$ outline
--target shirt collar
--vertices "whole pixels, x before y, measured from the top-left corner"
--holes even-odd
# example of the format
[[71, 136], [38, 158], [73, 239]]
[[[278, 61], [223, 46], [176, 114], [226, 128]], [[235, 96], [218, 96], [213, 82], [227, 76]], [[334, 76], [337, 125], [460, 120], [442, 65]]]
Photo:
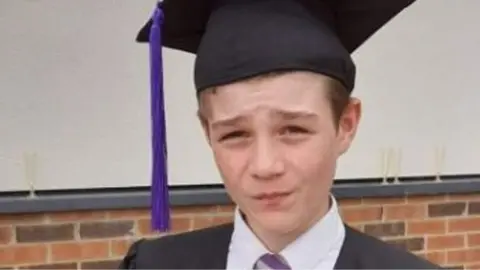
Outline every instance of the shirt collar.
[[[326, 215], [306, 232], [289, 245], [280, 253], [288, 262], [292, 269], [313, 269], [320, 261], [331, 253], [338, 251], [343, 243], [343, 239], [345, 232], [344, 226], [338, 211], [338, 206], [336, 201], [332, 194], [330, 207]], [[234, 230], [230, 247], [230, 251], [237, 254], [247, 268], [252, 268], [257, 259], [268, 251], [249, 228], [237, 207], [234, 214]]]
[[230, 246], [230, 252], [234, 254], [234, 258], [237, 258], [237, 264], [241, 264], [243, 265], [242, 269], [252, 269], [255, 263], [261, 255], [269, 252], [263, 245], [246, 223], [238, 207], [236, 207], [234, 214], [234, 229]]

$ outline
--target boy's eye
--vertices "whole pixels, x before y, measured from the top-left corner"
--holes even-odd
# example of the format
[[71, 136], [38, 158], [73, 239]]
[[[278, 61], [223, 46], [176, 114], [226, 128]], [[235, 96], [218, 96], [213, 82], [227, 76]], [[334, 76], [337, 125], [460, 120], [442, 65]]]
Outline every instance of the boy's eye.
[[242, 131], [235, 131], [226, 134], [220, 137], [220, 141], [229, 140], [227, 139], [232, 139], [244, 136], [246, 136], [246, 132]]
[[287, 126], [286, 128], [285, 126], [284, 132], [287, 133], [307, 133], [308, 131], [304, 128], [297, 126]]

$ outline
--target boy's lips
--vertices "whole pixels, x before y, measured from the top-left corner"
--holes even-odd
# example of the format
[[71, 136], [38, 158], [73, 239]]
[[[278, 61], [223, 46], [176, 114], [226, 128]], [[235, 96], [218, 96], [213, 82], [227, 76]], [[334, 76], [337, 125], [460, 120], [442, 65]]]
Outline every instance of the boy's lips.
[[285, 197], [292, 193], [293, 192], [263, 192], [265, 193], [261, 193], [253, 197], [256, 199], [259, 200], [271, 200], [280, 198]]

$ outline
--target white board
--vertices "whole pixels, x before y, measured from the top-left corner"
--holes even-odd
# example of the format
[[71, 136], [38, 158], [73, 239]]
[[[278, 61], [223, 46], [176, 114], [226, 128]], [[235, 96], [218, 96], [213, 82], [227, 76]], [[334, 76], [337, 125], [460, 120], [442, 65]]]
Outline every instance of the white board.
[[[480, 57], [476, 52], [480, 45], [480, 32], [475, 30], [480, 22], [480, 18], [474, 15], [480, 7], [480, 1], [468, 0], [453, 1], [443, 0], [422, 0], [415, 3], [410, 9], [403, 13], [380, 31], [354, 54], [358, 69], [357, 86], [354, 94], [364, 101], [364, 118], [360, 126], [360, 131], [353, 147], [341, 163], [338, 176], [344, 178], [368, 177], [378, 175], [382, 168], [381, 149], [390, 147], [400, 151], [401, 161], [398, 165], [392, 164], [390, 175], [398, 171], [399, 176], [414, 176], [435, 175], [439, 168], [441, 174], [447, 175], [470, 174], [480, 174], [480, 128], [476, 123], [476, 119], [480, 114], [478, 85], [480, 81], [477, 65]], [[436, 163], [436, 152], [443, 152], [443, 162], [440, 156], [440, 169]]]
[[[148, 186], [150, 179], [150, 145], [148, 47], [134, 42], [136, 32], [150, 14], [155, 1], [105, 0], [66, 1], [62, 0], [1, 0], [0, 5], [0, 146], [0, 191], [29, 189], [27, 182], [33, 182], [36, 189], [61, 189]], [[480, 33], [474, 29], [480, 22], [475, 13], [480, 9], [480, 0], [421, 0], [385, 27], [354, 54], [358, 69], [357, 86], [354, 94], [364, 101], [364, 112], [358, 136], [350, 152], [341, 158], [337, 175], [338, 179], [382, 177], [381, 148], [401, 149], [402, 158], [399, 169], [399, 176], [431, 175], [436, 173], [435, 148], [445, 149], [443, 174], [467, 174], [480, 173], [480, 128], [475, 124], [480, 111], [478, 86], [480, 82], [476, 66], [480, 59], [475, 50], [480, 47]], [[220, 184], [220, 178], [196, 118], [196, 104], [193, 85], [193, 56], [165, 49], [165, 64], [170, 185]]]

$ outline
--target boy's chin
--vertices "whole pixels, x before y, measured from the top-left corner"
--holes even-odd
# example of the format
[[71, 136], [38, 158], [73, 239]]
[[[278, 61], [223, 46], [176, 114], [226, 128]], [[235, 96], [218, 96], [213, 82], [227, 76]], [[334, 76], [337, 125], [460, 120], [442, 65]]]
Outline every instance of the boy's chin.
[[262, 215], [259, 221], [259, 225], [263, 228], [262, 229], [267, 231], [271, 233], [280, 234], [287, 234], [298, 229], [299, 225], [300, 227], [299, 217], [288, 213], [267, 213], [269, 214]]

